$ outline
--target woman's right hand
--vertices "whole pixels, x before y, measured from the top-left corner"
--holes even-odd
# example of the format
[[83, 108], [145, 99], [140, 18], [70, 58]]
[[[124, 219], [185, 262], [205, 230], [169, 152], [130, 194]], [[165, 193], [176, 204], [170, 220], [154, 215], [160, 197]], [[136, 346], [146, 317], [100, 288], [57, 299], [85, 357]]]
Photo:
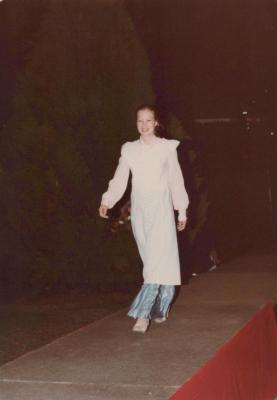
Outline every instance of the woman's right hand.
[[105, 205], [101, 204], [99, 208], [99, 216], [102, 218], [106, 218], [107, 220], [108, 216], [107, 214], [108, 210], [108, 207]]

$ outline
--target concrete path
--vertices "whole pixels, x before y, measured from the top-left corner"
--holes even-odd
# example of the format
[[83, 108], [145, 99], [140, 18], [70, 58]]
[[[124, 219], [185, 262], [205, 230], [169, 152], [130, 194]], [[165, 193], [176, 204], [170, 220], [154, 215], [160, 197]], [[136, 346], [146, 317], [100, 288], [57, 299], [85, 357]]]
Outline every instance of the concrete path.
[[252, 255], [239, 258], [222, 266], [215, 271], [203, 274], [193, 279], [189, 285], [183, 287], [166, 323], [159, 325], [153, 323], [149, 331], [144, 335], [131, 332], [133, 321], [126, 316], [126, 309], [116, 313], [57, 340], [42, 348], [27, 354], [5, 365], [0, 368], [0, 400], [142, 400], [151, 399], [160, 400], [167, 399], [188, 379], [233, 335], [268, 301], [277, 302], [277, 255]]

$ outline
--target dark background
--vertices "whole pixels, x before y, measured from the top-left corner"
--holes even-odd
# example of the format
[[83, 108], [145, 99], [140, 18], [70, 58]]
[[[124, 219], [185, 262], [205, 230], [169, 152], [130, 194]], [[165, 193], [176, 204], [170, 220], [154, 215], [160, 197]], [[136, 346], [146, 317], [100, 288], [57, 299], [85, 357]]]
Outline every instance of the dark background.
[[[183, 137], [184, 144], [179, 152], [191, 200], [189, 227], [183, 239], [185, 252], [196, 255], [203, 252], [205, 258], [214, 247], [223, 260], [253, 249], [267, 249], [276, 243], [277, 208], [276, 121], [275, 111], [277, 96], [277, 1], [239, 1], [155, 0], [103, 1], [5, 0], [0, 5], [0, 44], [1, 74], [0, 79], [1, 167], [1, 282], [8, 288], [22, 291], [34, 286], [39, 290], [62, 290], [74, 287], [123, 287], [139, 279], [138, 260], [135, 245], [127, 228], [112, 234], [107, 226], [96, 215], [100, 196], [113, 172], [122, 142], [136, 138], [133, 109], [143, 102], [156, 102], [162, 111], [172, 136], [176, 136], [171, 121], [172, 115], [184, 129]], [[191, 265], [185, 268], [200, 269], [199, 262], [189, 257]]]
[[[277, 1], [271, 1], [177, 1], [129, 1], [128, 6], [152, 62], [154, 87], [159, 99], [163, 106], [173, 110], [190, 132], [197, 146], [213, 203], [213, 214], [214, 228], [221, 243], [229, 241], [229, 246], [242, 249], [246, 245], [264, 245], [276, 236], [276, 173], [277, 169], [276, 136], [276, 114], [277, 94], [276, 90], [277, 40], [276, 24], [277, 18]], [[217, 118], [226, 118], [232, 121], [216, 122]], [[242, 116], [242, 111], [248, 111], [247, 117]]]

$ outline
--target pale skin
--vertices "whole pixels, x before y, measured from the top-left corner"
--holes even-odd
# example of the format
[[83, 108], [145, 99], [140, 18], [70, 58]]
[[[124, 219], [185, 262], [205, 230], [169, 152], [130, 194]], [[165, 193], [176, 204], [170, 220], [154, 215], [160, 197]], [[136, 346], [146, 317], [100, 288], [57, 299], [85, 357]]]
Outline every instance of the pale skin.
[[[144, 109], [137, 112], [137, 129], [139, 133], [141, 138], [145, 144], [151, 144], [155, 137], [155, 128], [158, 124], [158, 122], [155, 118], [154, 112], [148, 109]], [[108, 219], [108, 207], [102, 203], [99, 208], [99, 214], [101, 218]], [[177, 222], [177, 230], [180, 231], [184, 230], [186, 226], [186, 220], [182, 220]]]

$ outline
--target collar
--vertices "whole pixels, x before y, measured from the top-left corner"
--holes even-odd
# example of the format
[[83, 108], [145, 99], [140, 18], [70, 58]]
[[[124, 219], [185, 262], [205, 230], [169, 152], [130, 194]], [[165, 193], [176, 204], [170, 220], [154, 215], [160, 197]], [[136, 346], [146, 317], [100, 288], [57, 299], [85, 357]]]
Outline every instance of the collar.
[[159, 138], [156, 136], [153, 137], [153, 139], [152, 143], [148, 143], [150, 144], [144, 142], [141, 136], [140, 136], [139, 140], [140, 144], [143, 144], [141, 145], [148, 147], [149, 145], [149, 147], [154, 145], [155, 144], [159, 141]]

